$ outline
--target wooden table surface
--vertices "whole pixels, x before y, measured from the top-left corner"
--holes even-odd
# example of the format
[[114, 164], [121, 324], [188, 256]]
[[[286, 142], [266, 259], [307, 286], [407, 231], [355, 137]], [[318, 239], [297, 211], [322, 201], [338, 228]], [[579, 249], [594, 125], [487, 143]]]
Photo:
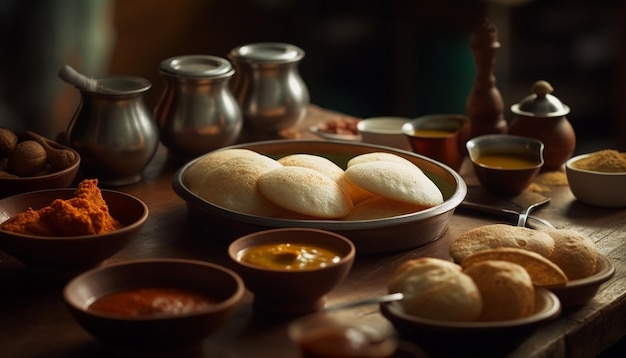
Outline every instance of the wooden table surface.
[[[556, 227], [572, 229], [590, 237], [603, 255], [607, 256], [616, 266], [616, 275], [602, 286], [595, 298], [584, 306], [562, 312], [560, 317], [541, 326], [510, 353], [510, 357], [593, 357], [622, 338], [626, 332], [626, 244], [626, 209], [606, 209], [589, 206], [576, 201], [568, 187], [562, 184], [542, 184], [540, 190], [551, 197], [550, 203], [532, 214], [547, 220]], [[106, 347], [87, 333], [72, 319], [65, 307], [61, 296], [62, 284], [47, 283], [31, 277], [19, 262], [0, 251], [0, 357], [106, 357], [110, 354]], [[150, 216], [136, 238], [118, 254], [107, 260], [104, 264], [135, 258], [171, 257], [200, 259], [229, 266], [225, 245], [203, 233], [188, 221], [186, 204], [172, 191], [171, 178], [179, 166], [167, 160], [166, 151], [162, 146], [146, 171], [142, 182], [117, 189], [137, 196], [149, 206]], [[347, 279], [327, 296], [327, 305], [385, 293], [386, 282], [391, 272], [399, 263], [412, 258], [427, 256], [449, 259], [448, 246], [462, 232], [475, 227], [496, 222], [503, 222], [501, 218], [456, 211], [446, 235], [436, 241], [421, 247], [396, 253], [363, 257], [357, 259]], [[204, 357], [272, 357], [277, 358], [297, 356], [296, 347], [289, 342], [285, 329], [289, 319], [263, 315], [252, 311], [250, 294], [246, 294], [245, 300], [229, 324], [205, 341]], [[311, 106], [302, 129], [313, 123], [341, 117], [341, 114]], [[364, 306], [344, 312], [357, 317], [380, 317], [378, 306]], [[312, 134], [304, 130], [298, 132], [302, 138], [314, 138]], [[468, 187], [473, 190], [472, 178], [467, 178]]]

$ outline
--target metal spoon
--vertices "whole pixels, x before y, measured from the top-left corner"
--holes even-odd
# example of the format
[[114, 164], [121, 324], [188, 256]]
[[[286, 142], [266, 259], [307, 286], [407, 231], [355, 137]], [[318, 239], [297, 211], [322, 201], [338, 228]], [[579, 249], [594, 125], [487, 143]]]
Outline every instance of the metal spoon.
[[[474, 211], [497, 215], [509, 218], [513, 218], [514, 217], [518, 219], [518, 225], [522, 214], [514, 210], [496, 207], [488, 205], [471, 202], [467, 201], [463, 201], [459, 206], [459, 208]], [[531, 220], [538, 222], [550, 229], [554, 229], [554, 227], [551, 223], [544, 219], [534, 216], [529, 215], [530, 211], [531, 211], [538, 206], [546, 203], [551, 199], [547, 198], [537, 203], [529, 206], [530, 210], [526, 209], [527, 213], [525, 218], [524, 225], [526, 225], [526, 220], [530, 219]]]
[[325, 308], [326, 311], [333, 310], [346, 309], [366, 305], [376, 304], [397, 301], [402, 300], [405, 296], [401, 293], [393, 293], [380, 296], [366, 298], [358, 300], [341, 303], [330, 306]]
[[65, 82], [73, 85], [79, 89], [88, 91], [93, 92], [112, 93], [116, 93], [117, 91], [105, 87], [100, 84], [97, 79], [89, 77], [77, 71], [72, 67], [68, 65], [64, 65], [59, 72], [59, 77]]
[[532, 210], [549, 202], [551, 198], [547, 197], [546, 198], [542, 200], [530, 205], [526, 207], [527, 208], [519, 213], [519, 214], [517, 226], [522, 227], [526, 227], [526, 223], [529, 216]]

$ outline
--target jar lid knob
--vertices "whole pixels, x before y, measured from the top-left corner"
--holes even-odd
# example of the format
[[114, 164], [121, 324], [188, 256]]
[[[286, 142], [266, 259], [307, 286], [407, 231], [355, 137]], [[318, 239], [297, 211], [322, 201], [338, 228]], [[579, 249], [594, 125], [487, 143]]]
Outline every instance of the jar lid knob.
[[535, 82], [531, 88], [531, 93], [534, 93], [537, 97], [541, 97], [543, 98], [548, 94], [552, 93], [554, 89], [553, 88], [550, 84], [550, 83], [544, 80], [540, 80]]
[[534, 117], [554, 117], [567, 115], [570, 111], [569, 107], [561, 102], [558, 98], [551, 94], [554, 90], [551, 84], [544, 80], [537, 80], [532, 86], [530, 90], [531, 94], [518, 103], [511, 106], [512, 112], [519, 115]]

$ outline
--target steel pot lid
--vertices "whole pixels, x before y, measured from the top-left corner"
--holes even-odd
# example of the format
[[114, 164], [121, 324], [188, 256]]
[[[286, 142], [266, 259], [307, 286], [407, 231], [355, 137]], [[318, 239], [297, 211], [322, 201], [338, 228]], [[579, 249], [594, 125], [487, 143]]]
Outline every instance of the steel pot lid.
[[566, 115], [570, 112], [570, 108], [564, 104], [556, 97], [550, 94], [553, 90], [553, 88], [547, 81], [541, 80], [534, 83], [530, 90], [532, 94], [524, 98], [520, 103], [512, 105], [511, 109], [515, 114], [533, 117], [553, 117]]
[[161, 71], [175, 76], [197, 78], [210, 78], [217, 79], [231, 77], [235, 73], [234, 69], [229, 61], [221, 57], [205, 55], [186, 55], [184, 56], [172, 57], [161, 62], [160, 67]]
[[305, 54], [304, 50], [297, 46], [285, 43], [273, 42], [263, 42], [244, 45], [234, 48], [229, 54], [229, 58], [244, 62], [263, 63], [287, 63], [298, 62], [303, 58]]

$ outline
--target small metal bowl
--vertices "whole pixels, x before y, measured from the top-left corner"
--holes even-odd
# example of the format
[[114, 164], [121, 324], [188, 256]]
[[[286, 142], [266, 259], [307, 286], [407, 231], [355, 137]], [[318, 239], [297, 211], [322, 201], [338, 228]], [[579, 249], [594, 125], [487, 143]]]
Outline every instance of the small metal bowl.
[[[544, 145], [541, 141], [533, 138], [503, 134], [491, 134], [473, 138], [465, 143], [477, 177], [481, 185], [487, 190], [497, 195], [510, 196], [517, 195], [527, 188], [543, 166], [544, 161], [543, 157]], [[481, 160], [486, 156], [496, 156], [510, 160], [521, 159], [529, 164], [516, 164], [506, 165], [486, 163]]]

